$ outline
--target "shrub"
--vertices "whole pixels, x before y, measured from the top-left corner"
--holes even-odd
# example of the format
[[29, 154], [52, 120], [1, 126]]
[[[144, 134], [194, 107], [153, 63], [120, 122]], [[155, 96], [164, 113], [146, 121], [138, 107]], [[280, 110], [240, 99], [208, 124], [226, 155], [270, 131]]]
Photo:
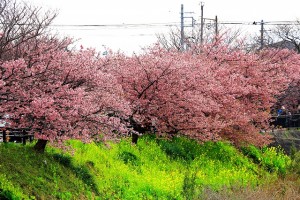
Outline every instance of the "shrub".
[[263, 168], [272, 173], [274, 172], [279, 174], [280, 175], [286, 175], [288, 169], [291, 163], [291, 159], [285, 154], [283, 149], [280, 147], [265, 147], [260, 149], [251, 145], [247, 147], [242, 147], [241, 149], [244, 154], [250, 158], [256, 163], [262, 166]]
[[131, 164], [135, 166], [138, 166], [140, 163], [140, 159], [134, 154], [130, 152], [124, 151], [122, 152], [120, 152], [119, 157], [119, 159], [123, 160], [125, 164]]
[[158, 143], [163, 151], [171, 158], [174, 159], [184, 160], [188, 162], [192, 161], [193, 160], [198, 156], [200, 155], [200, 150], [201, 148], [198, 142], [194, 140], [188, 139], [184, 137], [175, 137], [171, 139], [173, 140], [159, 140]]

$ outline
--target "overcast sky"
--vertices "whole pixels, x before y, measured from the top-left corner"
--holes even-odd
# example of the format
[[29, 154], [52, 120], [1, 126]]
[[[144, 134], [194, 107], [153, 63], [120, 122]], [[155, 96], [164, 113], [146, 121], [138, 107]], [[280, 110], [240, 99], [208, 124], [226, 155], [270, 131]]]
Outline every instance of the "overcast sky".
[[[53, 23], [57, 25], [106, 25], [104, 26], [89, 26], [85, 27], [69, 26], [54, 26], [61, 34], [82, 39], [77, 43], [87, 47], [94, 47], [102, 51], [105, 46], [116, 50], [120, 49], [125, 52], [139, 51], [141, 47], [149, 45], [155, 42], [156, 38], [155, 34], [165, 32], [169, 29], [169, 25], [180, 23], [180, 7], [183, 3], [185, 12], [195, 12], [193, 13], [186, 13], [185, 16], [192, 16], [200, 23], [200, 1], [193, 0], [148, 0], [146, 1], [140, 0], [46, 0], [26, 0], [33, 4], [58, 11], [59, 15]], [[267, 22], [282, 21], [294, 21], [300, 18], [300, 0], [287, 0], [283, 1], [275, 0], [225, 0], [204, 0], [204, 18], [213, 18], [217, 15], [220, 22], [250, 22], [263, 20]], [[259, 34], [259, 26], [249, 25], [240, 27], [246, 30], [257, 31]], [[140, 24], [136, 26], [125, 26], [129, 24]]]

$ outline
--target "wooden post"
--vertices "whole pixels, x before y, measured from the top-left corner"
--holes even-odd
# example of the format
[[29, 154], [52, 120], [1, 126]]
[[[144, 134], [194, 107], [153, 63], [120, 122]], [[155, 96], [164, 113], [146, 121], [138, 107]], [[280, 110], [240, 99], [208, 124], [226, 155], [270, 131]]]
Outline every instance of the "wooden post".
[[30, 135], [29, 137], [29, 141], [32, 142], [33, 140], [33, 135]]
[[22, 135], [21, 133], [22, 137], [22, 141], [23, 145], [26, 145], [26, 138], [27, 140], [26, 136], [27, 138], [26, 134], [27, 135], [25, 130], [22, 130]]
[[3, 142], [6, 143], [7, 142], [6, 131], [7, 130], [3, 130]]

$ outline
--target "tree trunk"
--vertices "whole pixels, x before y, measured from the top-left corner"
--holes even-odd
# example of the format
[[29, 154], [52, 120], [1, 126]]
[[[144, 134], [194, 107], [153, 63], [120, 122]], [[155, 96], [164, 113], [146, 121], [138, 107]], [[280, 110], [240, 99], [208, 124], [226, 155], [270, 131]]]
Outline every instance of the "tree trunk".
[[134, 133], [132, 133], [132, 142], [133, 144], [137, 144], [138, 139], [139, 135]]
[[38, 140], [34, 147], [34, 150], [38, 152], [43, 153], [45, 150], [46, 145], [48, 141], [49, 140], [38, 139]]

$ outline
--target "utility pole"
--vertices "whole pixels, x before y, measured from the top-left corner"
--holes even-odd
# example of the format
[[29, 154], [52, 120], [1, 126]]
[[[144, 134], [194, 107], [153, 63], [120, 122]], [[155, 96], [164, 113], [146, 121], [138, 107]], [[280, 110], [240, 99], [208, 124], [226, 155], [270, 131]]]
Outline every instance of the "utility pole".
[[204, 24], [203, 11], [204, 3], [202, 2], [200, 3], [201, 7], [201, 23], [200, 38], [200, 43], [202, 46], [203, 42], [203, 32]]
[[215, 16], [215, 35], [216, 41], [218, 38], [218, 18], [219, 17]]
[[261, 31], [260, 44], [260, 49], [263, 49], [264, 45], [264, 22], [265, 21], [261, 20], [261, 28], [260, 33]]
[[260, 49], [263, 49], [264, 45], [264, 23], [265, 23], [262, 19], [261, 22], [257, 22], [255, 21], [254, 20], [253, 25], [256, 25], [260, 23], [261, 27], [260, 34], [261, 32], [260, 37]]
[[184, 36], [185, 38], [184, 33], [184, 7], [182, 3], [181, 6], [181, 34], [180, 43], [180, 47], [181, 51], [184, 51], [184, 39], [185, 41]]
[[[194, 13], [192, 12], [184, 12], [184, 6], [185, 5], [181, 4], [181, 28], [180, 45], [180, 50], [183, 51], [187, 50], [188, 43], [186, 39], [186, 37], [184, 31], [184, 27], [194, 27], [195, 23], [195, 21], [193, 17], [191, 16], [184, 16], [185, 13]], [[191, 24], [189, 24], [185, 25], [184, 20], [186, 19], [191, 19]]]

